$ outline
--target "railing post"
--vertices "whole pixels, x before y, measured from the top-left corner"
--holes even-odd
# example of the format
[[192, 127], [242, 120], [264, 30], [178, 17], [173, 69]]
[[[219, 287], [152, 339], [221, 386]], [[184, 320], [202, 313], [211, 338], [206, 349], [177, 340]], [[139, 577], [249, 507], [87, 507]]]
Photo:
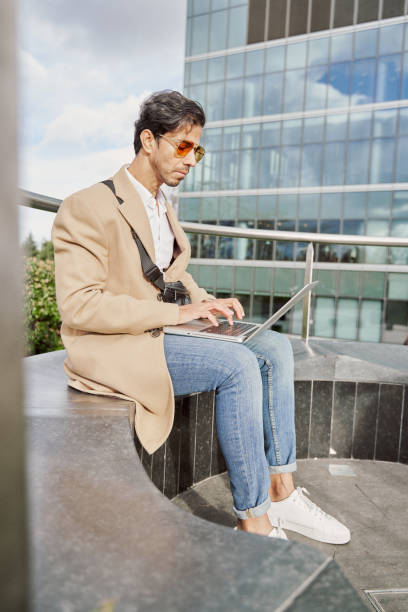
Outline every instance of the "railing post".
[[[309, 290], [303, 300], [303, 308], [302, 331], [302, 338], [307, 345], [309, 337], [310, 313], [311, 293]], [[306, 255], [306, 260], [304, 282], [305, 285], [312, 282], [313, 270], [313, 260], [314, 252], [313, 245], [314, 244], [310, 243], [307, 248]]]

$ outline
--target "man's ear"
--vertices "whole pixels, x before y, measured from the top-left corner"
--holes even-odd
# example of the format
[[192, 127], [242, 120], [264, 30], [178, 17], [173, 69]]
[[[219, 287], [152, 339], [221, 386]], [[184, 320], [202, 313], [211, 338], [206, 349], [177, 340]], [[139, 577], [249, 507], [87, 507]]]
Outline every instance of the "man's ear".
[[146, 129], [142, 131], [140, 135], [140, 139], [142, 147], [146, 153], [151, 154], [153, 150], [156, 145], [157, 144], [153, 134], [149, 129]]

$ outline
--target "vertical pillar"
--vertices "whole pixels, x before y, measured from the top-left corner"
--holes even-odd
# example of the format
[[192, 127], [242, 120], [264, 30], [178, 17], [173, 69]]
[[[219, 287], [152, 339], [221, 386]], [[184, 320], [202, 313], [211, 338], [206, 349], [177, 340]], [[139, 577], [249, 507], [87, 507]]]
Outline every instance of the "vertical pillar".
[[0, 550], [0, 610], [24, 611], [27, 607], [27, 589], [24, 460], [24, 444], [21, 373], [22, 341], [21, 290], [20, 256], [18, 238], [17, 182], [16, 95], [16, 10], [14, 0], [0, 0], [0, 68], [2, 91], [0, 99], [0, 293], [0, 510], [1, 545]]

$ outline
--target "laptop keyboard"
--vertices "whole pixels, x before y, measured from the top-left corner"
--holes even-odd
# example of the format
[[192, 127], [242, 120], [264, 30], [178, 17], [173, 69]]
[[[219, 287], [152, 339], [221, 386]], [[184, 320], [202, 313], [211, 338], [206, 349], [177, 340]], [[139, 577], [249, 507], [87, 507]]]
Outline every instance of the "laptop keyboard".
[[232, 336], [236, 336], [240, 335], [245, 332], [247, 332], [256, 327], [256, 325], [250, 323], [240, 322], [234, 322], [232, 326], [226, 321], [221, 321], [218, 326], [210, 326], [201, 330], [203, 332], [208, 333], [212, 333], [220, 335]]

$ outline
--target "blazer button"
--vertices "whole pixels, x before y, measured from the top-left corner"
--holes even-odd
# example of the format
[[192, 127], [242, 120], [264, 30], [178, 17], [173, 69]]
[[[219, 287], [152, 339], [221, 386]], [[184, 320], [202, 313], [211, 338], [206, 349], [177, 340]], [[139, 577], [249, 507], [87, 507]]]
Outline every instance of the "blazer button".
[[157, 299], [158, 301], [162, 301], [163, 300], [163, 296], [162, 293], [158, 293], [157, 295]]
[[158, 328], [154, 329], [151, 333], [151, 336], [154, 337], [158, 337], [160, 334], [160, 330], [161, 332], [160, 328]]

